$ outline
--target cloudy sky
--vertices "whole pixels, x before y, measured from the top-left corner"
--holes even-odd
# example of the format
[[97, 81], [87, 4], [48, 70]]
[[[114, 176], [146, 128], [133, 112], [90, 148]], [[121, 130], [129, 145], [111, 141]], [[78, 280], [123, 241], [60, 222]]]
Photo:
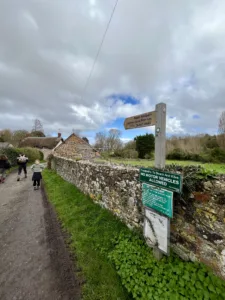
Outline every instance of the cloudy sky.
[[[164, 102], [168, 105], [167, 134], [180, 134], [204, 132], [216, 133], [219, 115], [225, 108], [225, 2], [221, 0], [157, 0], [119, 0], [117, 7], [92, 76], [85, 92], [84, 87], [116, 0], [0, 0], [0, 128], [23, 129], [31, 130], [34, 118], [40, 119], [47, 134], [54, 134], [60, 129], [65, 137], [74, 130], [80, 130], [93, 141], [94, 133], [107, 128], [123, 128], [124, 118], [140, 113], [153, 111], [156, 103]], [[138, 134], [153, 130], [152, 127], [138, 130], [123, 131], [122, 139], [127, 140]]]

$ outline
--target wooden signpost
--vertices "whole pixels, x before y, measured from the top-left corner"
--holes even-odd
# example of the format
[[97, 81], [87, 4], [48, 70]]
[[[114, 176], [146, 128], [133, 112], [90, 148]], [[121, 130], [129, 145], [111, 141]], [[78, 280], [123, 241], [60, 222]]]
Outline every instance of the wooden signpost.
[[149, 246], [153, 247], [154, 254], [157, 259], [161, 259], [163, 253], [169, 255], [170, 227], [170, 220], [173, 216], [173, 192], [177, 192], [180, 193], [182, 189], [182, 179], [181, 175], [162, 171], [165, 167], [166, 145], [166, 103], [160, 103], [156, 105], [155, 111], [127, 118], [124, 122], [124, 129], [130, 129], [156, 125], [155, 126], [155, 169], [140, 168], [140, 181], [143, 182], [142, 187], [142, 199], [145, 210], [144, 235]]
[[131, 117], [125, 119], [124, 124], [124, 128], [126, 129], [130, 129], [143, 127], [152, 126], [156, 124], [156, 112], [154, 111], [152, 112], [150, 112], [138, 115]]

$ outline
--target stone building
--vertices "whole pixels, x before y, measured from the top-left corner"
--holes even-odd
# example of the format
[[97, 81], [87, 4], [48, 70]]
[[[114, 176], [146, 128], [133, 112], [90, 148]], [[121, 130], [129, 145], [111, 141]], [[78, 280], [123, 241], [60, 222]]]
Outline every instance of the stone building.
[[28, 137], [26, 138], [22, 141], [21, 142], [19, 146], [22, 147], [29, 147], [36, 148], [42, 151], [44, 155], [44, 159], [46, 159], [47, 158], [49, 154], [53, 153], [53, 150], [57, 149], [58, 146], [62, 143], [63, 143], [63, 139], [61, 136], [61, 132], [60, 134], [59, 132], [57, 137]]
[[89, 160], [93, 159], [98, 156], [98, 152], [93, 148], [91, 146], [87, 141], [81, 138], [75, 134], [73, 133], [60, 145], [54, 150], [54, 154], [58, 156], [76, 160], [82, 159], [83, 160]]

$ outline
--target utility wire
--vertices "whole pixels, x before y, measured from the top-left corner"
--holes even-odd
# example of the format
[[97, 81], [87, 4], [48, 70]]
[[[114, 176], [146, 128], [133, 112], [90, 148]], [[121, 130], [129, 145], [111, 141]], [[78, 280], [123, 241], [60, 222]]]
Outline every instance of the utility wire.
[[103, 44], [107, 33], [111, 22], [115, 11], [119, 0], [116, 0], [115, 4], [112, 11], [110, 18], [105, 31], [102, 38], [101, 42], [96, 55], [95, 58], [94, 62], [91, 69], [88, 77], [84, 87], [83, 92], [81, 96], [81, 100], [83, 100], [83, 98], [89, 83], [92, 75], [101, 50]]

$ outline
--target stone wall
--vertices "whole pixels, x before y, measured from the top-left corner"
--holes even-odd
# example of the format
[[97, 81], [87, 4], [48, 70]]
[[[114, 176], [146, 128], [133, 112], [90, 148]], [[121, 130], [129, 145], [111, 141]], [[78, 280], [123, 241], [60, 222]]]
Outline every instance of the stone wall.
[[[174, 194], [174, 217], [171, 222], [171, 247], [180, 257], [186, 260], [200, 261], [211, 267], [218, 275], [225, 279], [225, 176], [221, 176], [213, 178], [207, 175], [203, 176], [203, 179], [196, 179], [192, 180], [195, 176], [199, 169], [195, 167], [180, 169], [171, 166], [167, 171], [182, 171], [184, 178], [183, 195]], [[141, 185], [138, 180], [139, 176], [139, 169], [130, 167], [107, 164], [101, 164], [85, 161], [78, 162], [58, 157], [55, 157], [52, 164], [53, 168], [66, 180], [77, 186], [80, 190], [89, 195], [93, 200], [114, 213], [130, 227], [143, 227], [143, 208], [141, 200]]]

